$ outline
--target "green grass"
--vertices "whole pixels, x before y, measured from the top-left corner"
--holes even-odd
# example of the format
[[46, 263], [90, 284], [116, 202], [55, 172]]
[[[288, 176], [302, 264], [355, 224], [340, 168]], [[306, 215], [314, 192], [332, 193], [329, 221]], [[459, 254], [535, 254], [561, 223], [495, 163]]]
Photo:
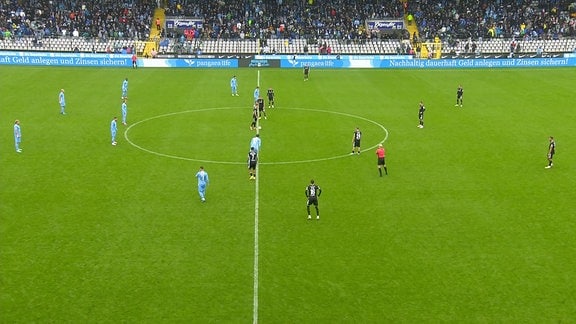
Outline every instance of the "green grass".
[[[300, 70], [261, 69], [261, 92], [272, 86], [277, 94], [277, 108], [267, 110], [269, 118], [261, 121], [262, 150], [257, 192], [244, 163], [249, 148], [252, 92], [257, 82], [256, 69], [217, 70], [0, 67], [3, 78], [0, 108], [0, 322], [132, 322], [252, 322], [253, 311], [255, 214], [259, 219], [258, 316], [261, 323], [406, 322], [571, 322], [576, 316], [574, 185], [576, 140], [573, 134], [575, 69], [431, 70], [312, 70], [310, 82], [303, 82]], [[109, 122], [120, 111], [121, 81], [129, 77], [128, 128], [121, 125], [117, 148], [110, 145]], [[306, 221], [304, 188], [312, 177], [322, 188], [320, 221]], [[380, 125], [387, 129], [388, 177], [378, 178], [374, 148], [387, 135]], [[194, 174], [202, 164], [211, 176], [206, 205], [199, 202]], [[548, 135], [556, 136], [558, 149], [553, 170], [545, 170]], [[348, 156], [354, 127], [363, 129], [363, 154]], [[13, 152], [12, 124], [21, 119], [23, 154]], [[416, 128], [419, 100], [426, 103], [426, 129]], [[58, 89], [65, 88], [68, 114], [59, 116]], [[229, 78], [236, 73], [241, 97], [230, 97]], [[464, 86], [464, 109], [454, 107], [457, 84]]]

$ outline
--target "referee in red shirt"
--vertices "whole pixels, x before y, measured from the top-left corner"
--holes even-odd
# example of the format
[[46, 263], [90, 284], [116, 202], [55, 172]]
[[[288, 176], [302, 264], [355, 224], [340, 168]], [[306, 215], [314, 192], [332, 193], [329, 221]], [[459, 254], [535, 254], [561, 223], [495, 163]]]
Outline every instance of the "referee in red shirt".
[[386, 156], [385, 150], [382, 144], [379, 144], [377, 150], [376, 149], [376, 154], [378, 159], [377, 166], [378, 164], [378, 169], [380, 176], [381, 178], [382, 176], [382, 168], [383, 166], [386, 175], [388, 175], [387, 169], [385, 161], [385, 154]]

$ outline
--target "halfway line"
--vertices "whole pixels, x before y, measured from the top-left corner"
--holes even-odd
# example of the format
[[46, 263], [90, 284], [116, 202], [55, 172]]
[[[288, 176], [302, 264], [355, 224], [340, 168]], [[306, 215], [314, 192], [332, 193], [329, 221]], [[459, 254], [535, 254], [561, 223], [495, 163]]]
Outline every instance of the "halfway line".
[[253, 273], [254, 281], [253, 311], [253, 323], [256, 324], [258, 323], [258, 308], [259, 274], [259, 210], [259, 178], [260, 176], [258, 164], [257, 162], [256, 168], [255, 191], [255, 204], [254, 227], [254, 275]]
[[[253, 297], [253, 324], [258, 324], [258, 312], [259, 278], [259, 219], [259, 181], [260, 175], [259, 170], [260, 150], [258, 150], [258, 159], [256, 164], [255, 195], [255, 202], [254, 225], [254, 258], [253, 281], [254, 294]], [[257, 75], [257, 86], [260, 87], [260, 70], [258, 70]], [[257, 119], [256, 128], [256, 134], [259, 134], [259, 119]]]

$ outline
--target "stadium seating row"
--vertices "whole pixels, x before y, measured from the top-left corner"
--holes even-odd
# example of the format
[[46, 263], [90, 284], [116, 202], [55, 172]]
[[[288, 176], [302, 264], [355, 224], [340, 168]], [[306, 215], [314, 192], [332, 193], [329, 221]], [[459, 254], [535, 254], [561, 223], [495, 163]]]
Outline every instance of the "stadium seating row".
[[144, 51], [144, 43], [131, 40], [111, 40], [106, 42], [69, 37], [55, 38], [45, 38], [38, 40], [34, 38], [27, 38], [23, 37], [14, 39], [0, 39], [0, 50], [48, 51], [59, 52], [71, 52], [75, 51], [82, 52], [95, 52], [99, 53], [114, 52], [119, 52], [124, 49], [133, 48], [138, 52]]
[[[159, 53], [173, 53], [178, 52], [178, 48], [188, 53], [196, 53], [198, 48], [203, 54], [216, 54], [220, 53], [237, 54], [275, 53], [282, 54], [301, 54], [307, 52], [311, 54], [317, 54], [321, 52], [317, 45], [307, 45], [306, 39], [295, 39], [290, 41], [282, 39], [269, 39], [263, 47], [258, 40], [198, 40], [184, 44], [180, 44], [175, 40], [170, 39], [157, 48]], [[99, 53], [116, 52], [133, 47], [138, 54], [143, 51], [145, 44], [134, 40], [119, 40], [99, 41], [68, 37], [66, 38], [45, 38], [38, 41], [34, 38], [6, 39], [0, 40], [0, 50], [12, 50], [68, 52], [76, 51], [81, 52], [95, 52]], [[512, 42], [516, 45], [515, 53], [534, 53], [541, 51], [550, 53], [573, 52], [576, 48], [576, 39], [542, 40], [524, 40], [516, 41], [509, 39], [491, 39], [472, 42], [464, 41], [453, 44], [442, 44], [441, 51], [446, 54], [472, 52], [473, 42], [477, 53], [510, 53]], [[348, 43], [341, 40], [324, 40], [324, 44], [331, 47], [331, 54], [382, 54], [393, 55], [407, 48], [408, 44], [404, 41], [396, 40], [368, 40], [361, 44]]]
[[[531, 53], [544, 52], [553, 53], [572, 52], [576, 50], [576, 39], [540, 40], [542, 39], [532, 40], [522, 40], [518, 41], [510, 39], [490, 39], [492, 40], [487, 40], [475, 42], [477, 52], [484, 53], [510, 53], [514, 47], [514, 53]], [[457, 53], [472, 52], [472, 42], [461, 42], [451, 46], [447, 45], [442, 47], [442, 52], [445, 53], [455, 52]]]

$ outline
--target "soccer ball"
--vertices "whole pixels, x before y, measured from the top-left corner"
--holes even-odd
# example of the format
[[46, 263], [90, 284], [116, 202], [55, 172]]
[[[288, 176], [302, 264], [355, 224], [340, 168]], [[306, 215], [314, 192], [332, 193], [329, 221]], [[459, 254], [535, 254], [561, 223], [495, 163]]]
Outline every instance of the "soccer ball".
[[262, 127], [260, 126], [258, 126], [258, 129], [262, 129]]

